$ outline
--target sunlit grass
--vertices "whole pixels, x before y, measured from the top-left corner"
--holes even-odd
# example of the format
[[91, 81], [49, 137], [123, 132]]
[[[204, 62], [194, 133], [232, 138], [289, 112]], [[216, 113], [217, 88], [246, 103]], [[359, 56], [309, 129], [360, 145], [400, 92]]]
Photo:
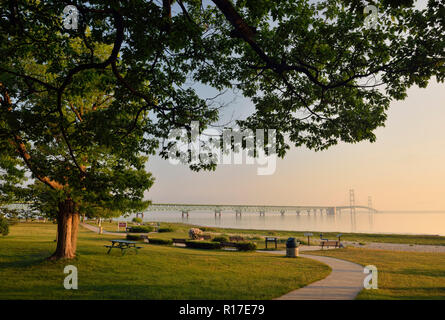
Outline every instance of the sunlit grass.
[[445, 299], [445, 253], [401, 252], [352, 248], [345, 249], [318, 251], [311, 252], [311, 254], [329, 256], [346, 260], [360, 264], [364, 266], [369, 265], [375, 265], [378, 270], [378, 289], [362, 290], [357, 299]]
[[[122, 257], [117, 250], [107, 255], [104, 245], [117, 236], [99, 235], [81, 228], [79, 233], [78, 256], [75, 260], [52, 262], [43, 260], [55, 250], [55, 235], [56, 225], [49, 223], [20, 223], [11, 227], [10, 235], [0, 239], [0, 299], [271, 299], [325, 277], [331, 272], [328, 266], [308, 259], [291, 259], [280, 256], [254, 252], [248, 253], [218, 250], [197, 250], [168, 246], [144, 245], [137, 255], [131, 252]], [[63, 269], [68, 263], [78, 267], [79, 290], [64, 290], [63, 283], [65, 276]]]

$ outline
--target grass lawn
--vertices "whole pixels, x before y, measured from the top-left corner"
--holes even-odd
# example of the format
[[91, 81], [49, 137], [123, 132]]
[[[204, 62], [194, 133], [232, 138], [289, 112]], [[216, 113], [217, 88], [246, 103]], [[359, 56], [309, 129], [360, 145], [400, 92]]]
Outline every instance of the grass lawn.
[[363, 265], [375, 265], [378, 270], [378, 289], [374, 290], [369, 290], [363, 289], [356, 299], [445, 299], [445, 253], [437, 253], [402, 252], [374, 250], [355, 248], [350, 247], [345, 249], [318, 251], [311, 252], [310, 254], [328, 256], [343, 259]]
[[[131, 252], [122, 257], [119, 250], [107, 255], [103, 246], [116, 236], [98, 235], [81, 227], [79, 233], [77, 258], [69, 261], [50, 262], [43, 260], [55, 250], [55, 235], [56, 225], [51, 223], [19, 223], [10, 227], [10, 235], [0, 238], [0, 299], [271, 299], [325, 277], [330, 273], [329, 266], [304, 258], [292, 259], [274, 255], [254, 252], [248, 253], [217, 250], [198, 250], [168, 246], [144, 245], [137, 255]], [[66, 275], [63, 271], [64, 267], [71, 264], [78, 268], [79, 290], [65, 290], [62, 283]], [[172, 237], [171, 232], [158, 237]]]

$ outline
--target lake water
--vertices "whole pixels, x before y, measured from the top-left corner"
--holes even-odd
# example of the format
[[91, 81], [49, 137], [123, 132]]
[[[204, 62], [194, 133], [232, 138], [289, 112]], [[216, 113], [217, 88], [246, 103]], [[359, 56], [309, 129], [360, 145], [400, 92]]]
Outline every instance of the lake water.
[[[181, 213], [177, 212], [148, 212], [144, 213], [144, 221], [167, 222], [180, 222], [204, 226], [210, 226], [249, 229], [266, 229], [300, 231], [346, 232], [369, 233], [423, 234], [438, 235], [445, 235], [445, 213], [376, 213], [372, 214], [365, 212], [357, 212], [355, 217], [348, 212], [344, 211], [340, 214], [333, 215], [319, 214], [314, 215], [287, 213], [283, 216], [279, 213], [268, 213], [264, 216], [261, 216], [257, 213], [243, 213], [241, 218], [234, 213], [226, 212], [222, 212], [221, 217], [215, 217], [213, 212], [195, 212], [191, 211], [188, 218], [182, 218]], [[126, 220], [131, 220], [133, 216]]]

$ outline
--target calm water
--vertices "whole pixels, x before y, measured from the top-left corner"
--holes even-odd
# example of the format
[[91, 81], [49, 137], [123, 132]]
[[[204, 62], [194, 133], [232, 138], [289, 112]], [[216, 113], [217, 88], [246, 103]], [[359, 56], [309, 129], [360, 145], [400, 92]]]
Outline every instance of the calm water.
[[205, 226], [211, 226], [250, 229], [271, 229], [280, 230], [303, 231], [309, 230], [314, 231], [336, 231], [343, 232], [376, 233], [419, 234], [445, 235], [445, 213], [376, 213], [372, 214], [361, 212], [357, 212], [354, 220], [350, 213], [344, 212], [335, 216], [323, 214], [311, 215], [304, 214], [298, 215], [295, 213], [287, 213], [283, 216], [279, 213], [268, 213], [264, 216], [261, 216], [257, 213], [243, 213], [242, 217], [236, 217], [235, 213], [223, 212], [220, 218], [215, 218], [214, 212], [190, 212], [189, 218], [182, 218], [181, 213], [175, 212], [152, 212], [148, 213], [144, 213], [144, 221], [167, 222], [181, 222]]

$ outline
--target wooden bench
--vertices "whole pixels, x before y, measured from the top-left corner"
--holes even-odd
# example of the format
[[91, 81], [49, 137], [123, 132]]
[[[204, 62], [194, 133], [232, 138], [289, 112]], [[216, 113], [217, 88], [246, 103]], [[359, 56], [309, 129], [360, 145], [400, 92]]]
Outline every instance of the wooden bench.
[[235, 242], [244, 241], [244, 238], [240, 236], [233, 236], [229, 237], [229, 239], [231, 242]]
[[332, 246], [334, 246], [335, 248], [339, 247], [339, 241], [335, 240], [324, 240], [320, 242], [320, 245], [322, 249], [322, 251], [325, 246], [327, 247]]
[[172, 239], [173, 245], [177, 244], [175, 243], [185, 244], [187, 240], [185, 239]]
[[268, 242], [271, 242], [275, 244], [275, 249], [277, 249], [277, 242], [278, 238], [276, 237], [266, 237], [265, 240], [265, 246], [267, 250], [268, 246]]

